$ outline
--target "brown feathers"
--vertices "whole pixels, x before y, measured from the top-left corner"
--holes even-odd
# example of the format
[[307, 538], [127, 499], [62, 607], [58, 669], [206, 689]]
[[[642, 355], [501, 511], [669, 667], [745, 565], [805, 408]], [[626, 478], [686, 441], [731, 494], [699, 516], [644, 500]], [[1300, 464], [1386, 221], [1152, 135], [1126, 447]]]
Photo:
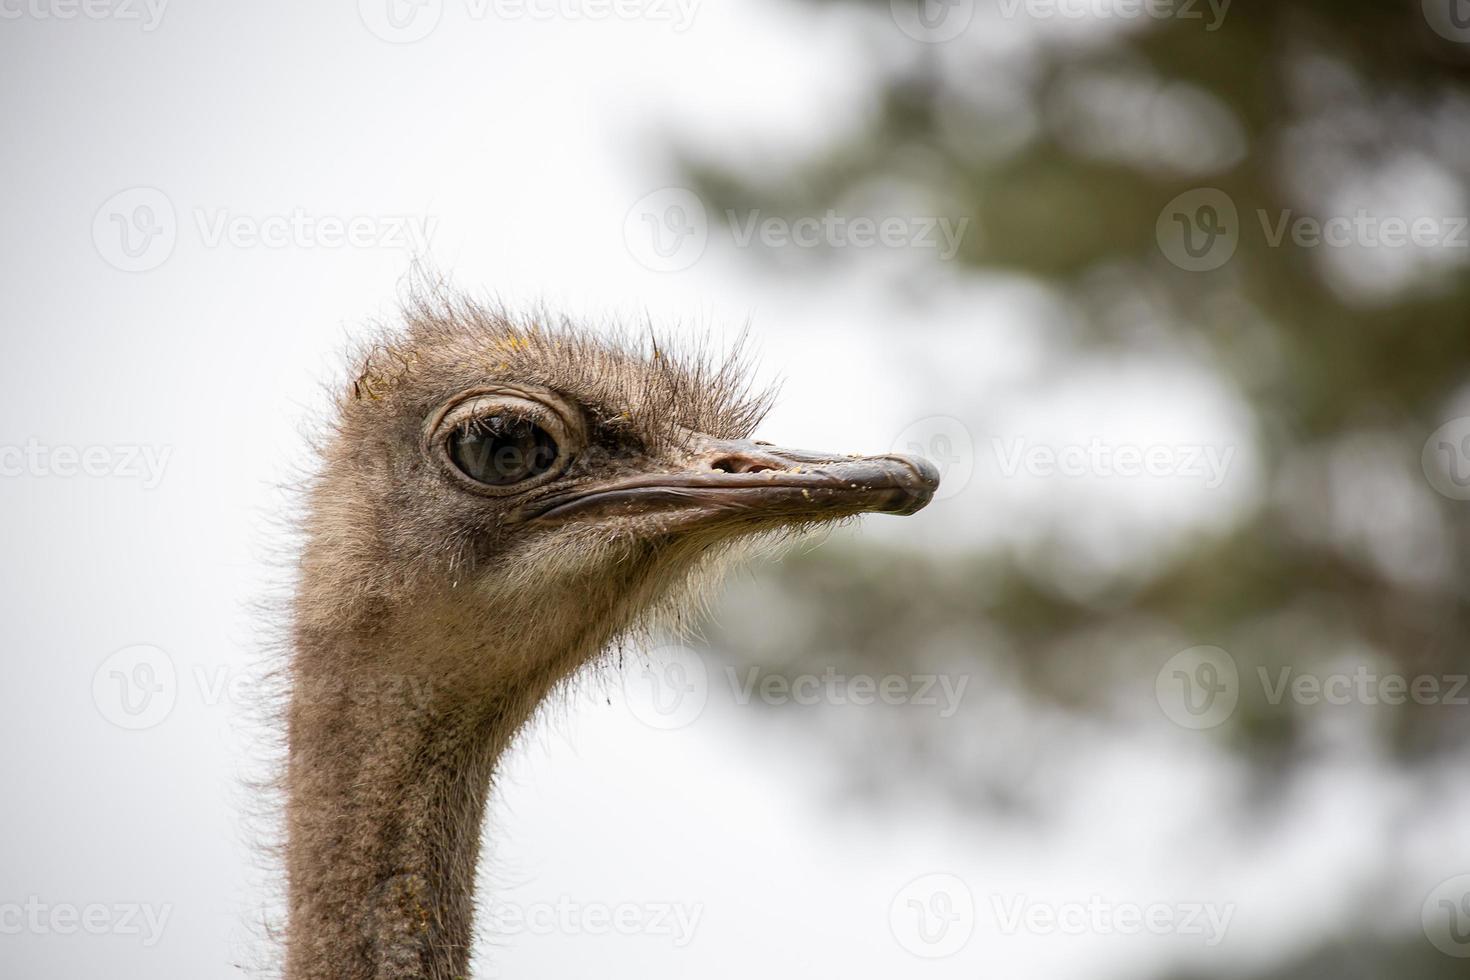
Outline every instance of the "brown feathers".
[[[599, 424], [624, 427], [644, 439], [653, 453], [692, 430], [723, 438], [748, 438], [769, 409], [775, 391], [753, 389], [743, 334], [726, 355], [718, 357], [702, 345], [689, 350], [653, 334], [620, 329], [600, 333], [549, 314], [519, 316], [438, 290], [415, 296], [404, 311], [404, 325], [363, 350], [347, 401], [367, 404], [399, 399], [427, 405], [473, 383], [508, 381], [535, 383], [571, 396], [592, 412]], [[343, 408], [355, 414], [356, 405]]]
[[539, 531], [511, 519], [513, 500], [474, 495], [452, 485], [425, 454], [425, 428], [435, 411], [464, 392], [490, 387], [531, 386], [557, 393], [586, 416], [589, 433], [618, 449], [593, 457], [608, 469], [680, 457], [691, 432], [740, 439], [750, 434], [769, 406], [770, 392], [752, 392], [741, 350], [720, 359], [626, 331], [603, 335], [547, 315], [518, 317], [437, 291], [413, 299], [402, 320], [357, 352], [306, 500], [298, 585], [292, 605], [287, 826], [288, 908], [286, 975], [293, 980], [399, 980], [466, 976], [473, 917], [473, 890], [484, 806], [495, 761], [548, 694], [586, 663], [657, 614], [681, 621], [724, 548], [711, 540], [662, 541], [595, 524]]

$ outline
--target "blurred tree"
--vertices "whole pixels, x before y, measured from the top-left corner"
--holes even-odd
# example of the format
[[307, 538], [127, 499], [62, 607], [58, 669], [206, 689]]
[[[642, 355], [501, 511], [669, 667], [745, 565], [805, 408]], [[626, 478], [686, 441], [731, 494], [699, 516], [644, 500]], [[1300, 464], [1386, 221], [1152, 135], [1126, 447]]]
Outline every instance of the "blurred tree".
[[[1082, 23], [1047, 14], [1066, 2], [830, 2], [872, 49], [876, 104], [858, 128], [836, 134], [821, 153], [749, 170], [681, 149], [681, 165], [712, 214], [933, 214], [974, 219], [953, 263], [924, 274], [990, 279], [1001, 273], [1040, 282], [1077, 314], [1072, 357], [1179, 351], [1206, 364], [1252, 408], [1249, 433], [1263, 468], [1262, 492], [1224, 528], [1201, 530], [1129, 586], [1080, 596], [1038, 571], [1068, 561], [1023, 562], [1005, 545], [968, 555], [853, 546], [819, 549], [783, 564], [778, 578], [749, 585], [787, 610], [779, 636], [744, 615], [726, 614], [716, 645], [776, 671], [971, 671], [981, 683], [1020, 690], [1028, 711], [1079, 724], [1131, 725], [1169, 656], [1196, 643], [1222, 646], [1243, 675], [1238, 709], [1219, 731], [1261, 781], [1260, 803], [1318, 748], [1320, 714], [1268, 689], [1281, 670], [1431, 676], [1449, 689], [1470, 667], [1463, 639], [1470, 631], [1463, 562], [1470, 536], [1470, 504], [1436, 491], [1420, 460], [1431, 432], [1470, 410], [1470, 251], [1463, 219], [1470, 210], [1470, 23], [1461, 28], [1455, 1], [1283, 0], [1261, 4], [1172, 4], [1174, 16]], [[991, 751], [920, 712], [869, 713], [870, 737], [822, 740], [849, 755], [854, 785], [881, 791], [941, 790], [963, 804], [1034, 810], [1046, 801], [1028, 793], [1028, 776], [1049, 750], [1009, 731], [1004, 751]], [[1430, 772], [1470, 750], [1470, 706], [1410, 703], [1371, 706], [1375, 743], [1406, 771]], [[1299, 218], [1348, 229], [1349, 244], [1324, 248], [1292, 237]], [[1392, 247], [1385, 218], [1428, 219], [1435, 241]], [[1427, 455], [1447, 481], [1470, 463], [1470, 446], [1449, 441]], [[1281, 975], [1332, 975], [1333, 953]], [[921, 307], [924, 281], [909, 276], [892, 287]], [[856, 260], [850, 249], [801, 253], [834, 265]], [[796, 724], [826, 723], [821, 712], [787, 712]]]

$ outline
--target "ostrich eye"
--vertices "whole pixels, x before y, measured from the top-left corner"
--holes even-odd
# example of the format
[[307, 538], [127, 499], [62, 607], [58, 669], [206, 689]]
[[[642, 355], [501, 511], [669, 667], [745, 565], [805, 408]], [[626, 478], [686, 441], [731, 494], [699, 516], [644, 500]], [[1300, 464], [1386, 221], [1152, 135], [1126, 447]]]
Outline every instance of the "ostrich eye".
[[450, 435], [447, 446], [449, 457], [457, 468], [476, 482], [493, 486], [510, 486], [548, 471], [558, 457], [558, 445], [546, 431], [527, 419], [505, 416], [488, 416], [465, 422]]

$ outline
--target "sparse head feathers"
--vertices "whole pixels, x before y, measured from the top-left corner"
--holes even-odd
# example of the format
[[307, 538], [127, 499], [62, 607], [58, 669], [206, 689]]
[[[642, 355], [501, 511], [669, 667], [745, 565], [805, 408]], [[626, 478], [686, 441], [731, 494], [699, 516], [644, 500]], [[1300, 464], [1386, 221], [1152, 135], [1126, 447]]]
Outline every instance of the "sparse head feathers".
[[694, 431], [721, 438], [748, 438], [770, 407], [773, 390], [753, 388], [742, 336], [724, 356], [715, 356], [706, 345], [675, 344], [648, 332], [619, 329], [601, 332], [547, 314], [519, 316], [463, 298], [437, 294], [412, 300], [404, 312], [404, 324], [363, 350], [342, 406], [343, 417], [360, 418], [376, 404], [408, 400], [424, 409], [473, 384], [515, 382], [544, 386], [580, 402], [596, 425], [620, 429], [638, 437], [654, 452]]

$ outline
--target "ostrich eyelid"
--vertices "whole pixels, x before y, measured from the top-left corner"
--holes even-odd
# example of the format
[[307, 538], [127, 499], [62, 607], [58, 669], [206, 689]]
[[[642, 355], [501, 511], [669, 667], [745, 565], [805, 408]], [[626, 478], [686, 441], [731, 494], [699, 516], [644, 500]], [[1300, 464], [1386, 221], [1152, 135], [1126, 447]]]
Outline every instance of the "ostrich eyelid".
[[[537, 488], [561, 476], [585, 444], [585, 428], [576, 409], [567, 399], [549, 390], [512, 385], [499, 385], [464, 391], [441, 406], [426, 421], [421, 448], [425, 455], [436, 462], [440, 471], [457, 486], [482, 496], [503, 497]], [[544, 472], [517, 484], [502, 486], [479, 483], [463, 472], [450, 458], [448, 444], [453, 433], [468, 423], [497, 414], [507, 414], [525, 418], [544, 429], [557, 446], [558, 455], [554, 465]]]

